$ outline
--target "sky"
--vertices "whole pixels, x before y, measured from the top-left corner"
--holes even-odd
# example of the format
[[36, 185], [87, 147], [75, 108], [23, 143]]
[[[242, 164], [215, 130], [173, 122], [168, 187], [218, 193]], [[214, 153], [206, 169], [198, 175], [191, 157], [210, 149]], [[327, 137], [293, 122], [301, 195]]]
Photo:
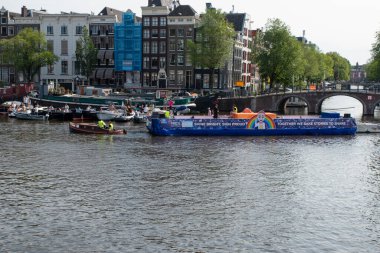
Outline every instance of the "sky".
[[[375, 39], [376, 32], [380, 30], [380, 0], [363, 0], [359, 1], [349, 0], [232, 0], [180, 0], [181, 5], [190, 5], [199, 13], [203, 13], [207, 2], [211, 2], [214, 7], [228, 13], [233, 10], [237, 13], [247, 13], [252, 17], [252, 29], [263, 28], [269, 19], [278, 18], [290, 28], [292, 35], [299, 37], [304, 33], [307, 40], [317, 45], [323, 53], [332, 52], [337, 52], [343, 57], [349, 60], [352, 65], [367, 63], [371, 56], [370, 52]], [[2, 0], [0, 5], [12, 12], [21, 12], [21, 8], [24, 4], [28, 9], [46, 9], [48, 13], [73, 12], [98, 14], [105, 6], [124, 11], [130, 9], [141, 17], [141, 6], [147, 6], [149, 0], [93, 0], [89, 1], [67, 0], [63, 2], [55, 0]]]

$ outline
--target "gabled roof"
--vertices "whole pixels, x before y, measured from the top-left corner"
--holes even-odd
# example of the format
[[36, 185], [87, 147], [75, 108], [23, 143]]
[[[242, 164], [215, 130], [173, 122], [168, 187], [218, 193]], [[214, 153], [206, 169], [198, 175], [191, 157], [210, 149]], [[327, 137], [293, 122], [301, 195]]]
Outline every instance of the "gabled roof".
[[172, 4], [172, 1], [170, 0], [148, 0], [148, 7], [152, 7], [153, 5], [156, 6], [169, 6], [169, 8]]
[[168, 16], [194, 16], [198, 13], [189, 5], [180, 5], [176, 8], [171, 12], [170, 12]]
[[105, 7], [98, 15], [113, 16], [117, 15], [118, 20], [121, 20], [123, 12], [119, 10], [114, 9], [109, 7]]
[[245, 18], [246, 14], [242, 13], [230, 13], [225, 15], [227, 16], [226, 17], [227, 21], [233, 24], [235, 31], [239, 32], [244, 30], [244, 26]]

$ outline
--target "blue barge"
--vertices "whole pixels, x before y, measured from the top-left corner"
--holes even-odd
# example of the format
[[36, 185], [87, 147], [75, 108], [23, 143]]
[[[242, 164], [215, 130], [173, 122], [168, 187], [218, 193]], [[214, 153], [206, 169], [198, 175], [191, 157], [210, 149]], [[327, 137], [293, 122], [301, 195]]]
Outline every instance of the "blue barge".
[[320, 116], [273, 116], [273, 114], [267, 114], [264, 112], [255, 113], [249, 118], [224, 117], [214, 118], [210, 116], [176, 116], [173, 118], [166, 118], [164, 113], [154, 112], [147, 122], [147, 128], [152, 135], [163, 136], [271, 136], [294, 135], [353, 135], [357, 132], [357, 127], [355, 119], [351, 117], [340, 117], [339, 114], [331, 113], [325, 113]]

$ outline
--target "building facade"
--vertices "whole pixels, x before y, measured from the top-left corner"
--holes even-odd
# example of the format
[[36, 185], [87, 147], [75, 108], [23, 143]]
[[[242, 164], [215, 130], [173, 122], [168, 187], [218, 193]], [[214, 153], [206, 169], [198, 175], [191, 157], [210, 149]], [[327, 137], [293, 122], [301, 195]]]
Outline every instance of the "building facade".
[[119, 77], [115, 75], [114, 47], [114, 23], [120, 23], [123, 12], [112, 8], [106, 7], [97, 15], [91, 15], [89, 19], [89, 32], [95, 46], [98, 50], [98, 54], [97, 58], [98, 60], [97, 65], [95, 70], [90, 78], [92, 84], [96, 86], [115, 87], [122, 82]]
[[189, 90], [190, 89], [195, 89], [194, 83], [193, 66], [187, 53], [187, 44], [189, 40], [194, 41], [195, 35], [194, 31], [195, 25], [198, 21], [199, 17], [194, 9], [188, 5], [178, 5], [168, 16], [168, 52], [167, 57], [168, 61], [168, 88], [180, 90], [183, 89]]
[[124, 88], [128, 88], [139, 87], [141, 83], [140, 79], [142, 67], [142, 28], [141, 19], [136, 17], [136, 16], [131, 10], [123, 14], [122, 22], [115, 25], [115, 69], [116, 73], [120, 78], [124, 87]]
[[253, 83], [251, 78], [252, 70], [252, 65], [250, 59], [252, 38], [251, 25], [251, 19], [249, 15], [245, 13], [230, 13], [226, 15], [227, 21], [231, 23], [235, 30], [235, 35], [232, 58], [232, 71], [231, 75], [226, 75], [232, 77], [226, 84], [225, 88], [228, 89], [236, 88], [239, 89], [251, 89], [252, 83]]
[[142, 31], [143, 35], [142, 42], [142, 86], [146, 88], [167, 88], [167, 38], [168, 34], [167, 27], [167, 17], [173, 8], [171, 1], [159, 0], [148, 0], [148, 6], [142, 8]]

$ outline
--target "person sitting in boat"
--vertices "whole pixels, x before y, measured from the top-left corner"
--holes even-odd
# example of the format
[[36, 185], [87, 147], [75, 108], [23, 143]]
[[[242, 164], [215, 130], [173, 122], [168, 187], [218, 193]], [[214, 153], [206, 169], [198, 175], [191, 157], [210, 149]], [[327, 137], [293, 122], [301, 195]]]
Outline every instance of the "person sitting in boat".
[[114, 129], [113, 123], [110, 121], [109, 120], [108, 127], [109, 131], [113, 131]]
[[64, 108], [64, 112], [69, 112], [69, 108], [68, 104], [65, 104]]
[[234, 113], [238, 113], [238, 109], [236, 105], [233, 106], [233, 111]]
[[102, 129], [105, 129], [106, 125], [104, 121], [103, 120], [99, 120], [98, 123], [98, 127]]

